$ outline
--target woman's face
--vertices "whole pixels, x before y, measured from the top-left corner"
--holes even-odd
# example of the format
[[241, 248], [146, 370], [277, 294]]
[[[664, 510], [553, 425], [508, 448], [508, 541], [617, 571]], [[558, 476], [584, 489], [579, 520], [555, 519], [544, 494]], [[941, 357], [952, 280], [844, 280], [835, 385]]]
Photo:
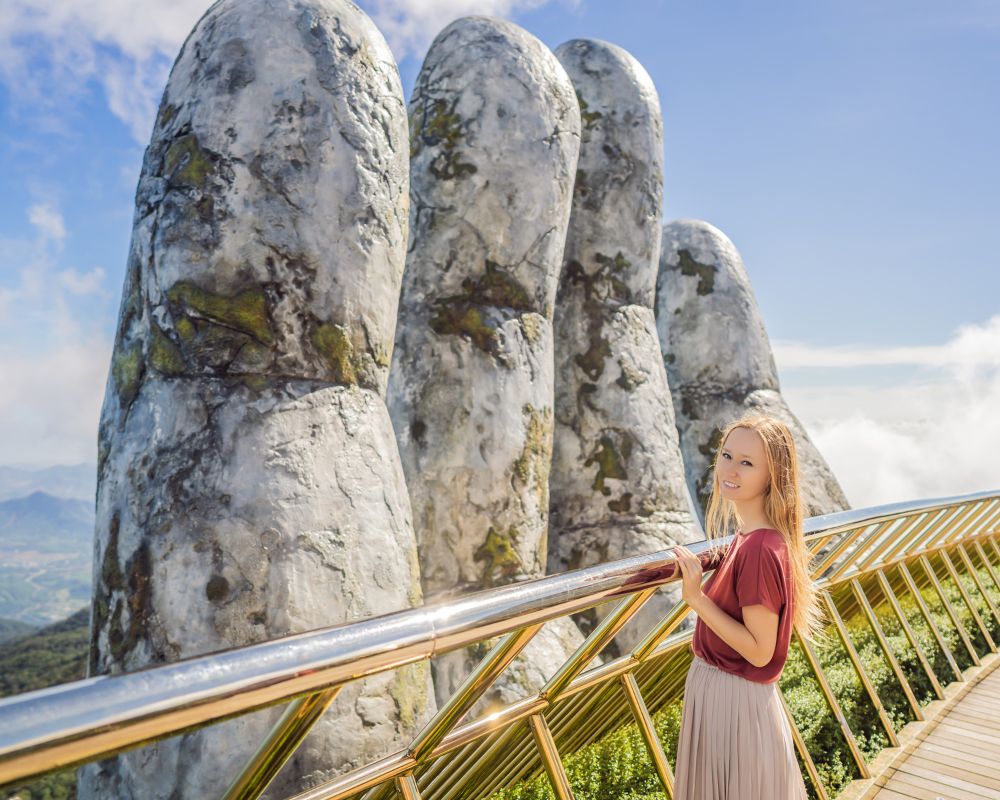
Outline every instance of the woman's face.
[[730, 432], [723, 445], [723, 449], [716, 466], [716, 474], [722, 497], [737, 502], [750, 500], [764, 493], [769, 484], [770, 477], [766, 461], [764, 443], [757, 432], [747, 428], [737, 427]]

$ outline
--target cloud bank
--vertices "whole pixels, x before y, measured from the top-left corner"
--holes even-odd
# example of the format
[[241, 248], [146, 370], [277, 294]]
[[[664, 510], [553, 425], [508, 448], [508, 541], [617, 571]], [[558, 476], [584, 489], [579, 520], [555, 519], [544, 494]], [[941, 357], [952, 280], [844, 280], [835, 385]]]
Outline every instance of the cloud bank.
[[[109, 110], [126, 125], [137, 144], [146, 145], [171, 65], [187, 35], [211, 4], [205, 0], [96, 0], [6, 0], [0, 19], [0, 77], [17, 103], [35, 114], [48, 115], [48, 123], [59, 128], [58, 110], [72, 103], [91, 83], [100, 86]], [[452, 20], [469, 14], [507, 16], [539, 7], [552, 0], [370, 0], [358, 4], [368, 13], [385, 36], [398, 60], [423, 54], [434, 36]], [[579, 0], [560, 0], [570, 6]]]
[[66, 232], [61, 213], [51, 203], [33, 205], [25, 214], [34, 229], [34, 238], [0, 239], [0, 275], [11, 281], [0, 283], [0, 411], [0, 464], [38, 466], [96, 461], [96, 431], [111, 352], [108, 318], [115, 312], [117, 297], [105, 286], [105, 271], [100, 267], [84, 270], [56, 266]]
[[[783, 394], [836, 475], [854, 508], [1000, 488], [1000, 413], [1000, 313], [979, 324], [961, 325], [947, 342], [925, 347], [817, 347], [789, 342], [775, 342], [775, 359], [782, 376]], [[883, 378], [875, 382], [850, 379], [850, 368], [910, 366], [909, 374], [892, 383]], [[842, 370], [845, 376], [833, 386], [803, 385], [799, 372], [805, 368], [821, 368], [827, 378], [832, 370]]]

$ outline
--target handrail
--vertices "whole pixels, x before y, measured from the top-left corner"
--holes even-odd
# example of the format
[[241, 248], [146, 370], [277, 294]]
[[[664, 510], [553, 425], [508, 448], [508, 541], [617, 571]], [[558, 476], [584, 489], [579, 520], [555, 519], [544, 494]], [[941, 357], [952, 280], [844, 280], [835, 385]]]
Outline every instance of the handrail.
[[[678, 580], [670, 550], [649, 554], [461, 596], [452, 600], [118, 675], [90, 678], [0, 700], [0, 785], [103, 757], [265, 707], [326, 693], [346, 683], [501, 635], [510, 634], [621, 597], [617, 620], [613, 613], [588, 640], [593, 651], [597, 634], [609, 640], [655, 588]], [[906, 530], [906, 559], [941, 545], [945, 520], [992, 525], [1000, 514], [1000, 491], [985, 492], [897, 503], [810, 518], [804, 525], [808, 547], [818, 554], [836, 534], [849, 534], [829, 547], [823, 575], [835, 574], [838, 582], [849, 581], [900, 555], [898, 547], [882, 550], [881, 560], [859, 565], [860, 555], [877, 551], [889, 524], [904, 518], [925, 519]], [[678, 608], [628, 657], [582, 673], [583, 655], [573, 656], [581, 666], [558, 687], [565, 697], [598, 680], [632, 677], [628, 667], [690, 636], [667, 638], [687, 613]], [[406, 773], [417, 761], [405, 752], [340, 777], [337, 782], [356, 791]], [[510, 719], [531, 717], [534, 734], [542, 751], [549, 745], [538, 710], [553, 701], [543, 693], [520, 702], [520, 709], [504, 709]], [[456, 730], [446, 726], [422, 752], [435, 757], [472, 739], [479, 720]], [[347, 797], [326, 785], [319, 790], [298, 797]], [[700, 541], [687, 547], [702, 556], [715, 542]], [[637, 690], [634, 680], [625, 690], [630, 702]], [[406, 796], [408, 784], [399, 789]]]

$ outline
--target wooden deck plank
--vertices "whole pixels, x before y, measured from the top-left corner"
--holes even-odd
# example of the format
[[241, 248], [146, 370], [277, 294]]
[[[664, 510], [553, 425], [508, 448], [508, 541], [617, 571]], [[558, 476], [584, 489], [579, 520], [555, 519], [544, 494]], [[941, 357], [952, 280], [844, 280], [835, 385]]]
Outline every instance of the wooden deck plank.
[[902, 772], [896, 772], [892, 777], [886, 787], [922, 800], [938, 800], [942, 798], [949, 800], [996, 800], [997, 795], [985, 794], [972, 785], [971, 789], [964, 786], [960, 786], [950, 781], [938, 780], [933, 777], [917, 776]]
[[960, 762], [941, 754], [918, 748], [905, 763], [916, 765], [922, 769], [933, 770], [943, 775], [969, 780], [973, 780], [978, 785], [994, 790], [1000, 791], [1000, 777], [995, 766], [991, 768], [983, 765], [971, 765], [966, 762]]
[[942, 745], [925, 741], [914, 751], [914, 755], [918, 755], [958, 766], [970, 773], [994, 776], [998, 774], [997, 760], [986, 755], [970, 753], [967, 748], [959, 749], [955, 747]]
[[931, 701], [924, 709], [924, 723], [910, 723], [899, 733], [900, 747], [888, 749], [870, 765], [874, 776], [862, 781], [855, 781], [838, 796], [839, 800], [1000, 800], [1000, 653], [991, 653], [981, 657], [981, 666], [968, 668], [963, 674], [965, 680], [947, 685], [944, 699]]

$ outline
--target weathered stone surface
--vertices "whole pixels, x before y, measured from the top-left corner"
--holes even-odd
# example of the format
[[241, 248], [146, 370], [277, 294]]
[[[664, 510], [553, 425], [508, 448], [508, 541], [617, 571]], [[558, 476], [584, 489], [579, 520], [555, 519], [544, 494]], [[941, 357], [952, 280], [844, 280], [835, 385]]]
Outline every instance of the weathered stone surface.
[[[645, 554], [702, 538], [692, 518], [670, 394], [655, 327], [653, 303], [661, 235], [663, 145], [662, 122], [656, 89], [646, 71], [629, 53], [614, 45], [592, 40], [570, 40], [555, 51], [574, 84], [581, 111], [582, 137], [571, 215], [555, 309], [555, 433], [550, 488], [549, 572], [563, 571], [629, 556]], [[619, 647], [632, 646], [643, 628], [664, 615], [680, 597], [678, 583], [656, 595], [616, 641]]]
[[657, 327], [674, 403], [689, 487], [702, 519], [712, 487], [711, 460], [719, 445], [720, 427], [750, 408], [773, 415], [787, 424], [795, 437], [800, 468], [802, 497], [807, 517], [850, 508], [833, 473], [783, 399], [768, 337], [741, 257], [728, 237], [709, 223], [684, 218], [665, 225], [657, 284], [656, 317]]
[[[353, 4], [339, 0], [222, 0], [205, 13], [180, 52], [165, 92], [138, 186], [133, 236], [118, 330], [101, 419], [90, 675], [118, 672], [398, 610], [422, 602], [409, 502], [384, 397], [408, 227], [406, 124], [398, 73], [383, 37]], [[434, 709], [429, 670], [423, 664], [347, 687], [270, 790], [283, 797], [329, 775], [402, 746]], [[221, 795], [281, 710], [276, 708], [124, 755], [81, 770], [80, 797], [198, 798]]]
[[[410, 100], [411, 182], [411, 231], [389, 387], [389, 405], [413, 507], [425, 597], [429, 602], [451, 592], [485, 588], [545, 574], [553, 409], [552, 314], [579, 147], [580, 113], [569, 79], [552, 53], [537, 39], [511, 23], [494, 18], [467, 17], [450, 24], [432, 43]], [[470, 665], [461, 652], [436, 662], [436, 689], [441, 699]], [[579, 637], [567, 619], [565, 638]]]

